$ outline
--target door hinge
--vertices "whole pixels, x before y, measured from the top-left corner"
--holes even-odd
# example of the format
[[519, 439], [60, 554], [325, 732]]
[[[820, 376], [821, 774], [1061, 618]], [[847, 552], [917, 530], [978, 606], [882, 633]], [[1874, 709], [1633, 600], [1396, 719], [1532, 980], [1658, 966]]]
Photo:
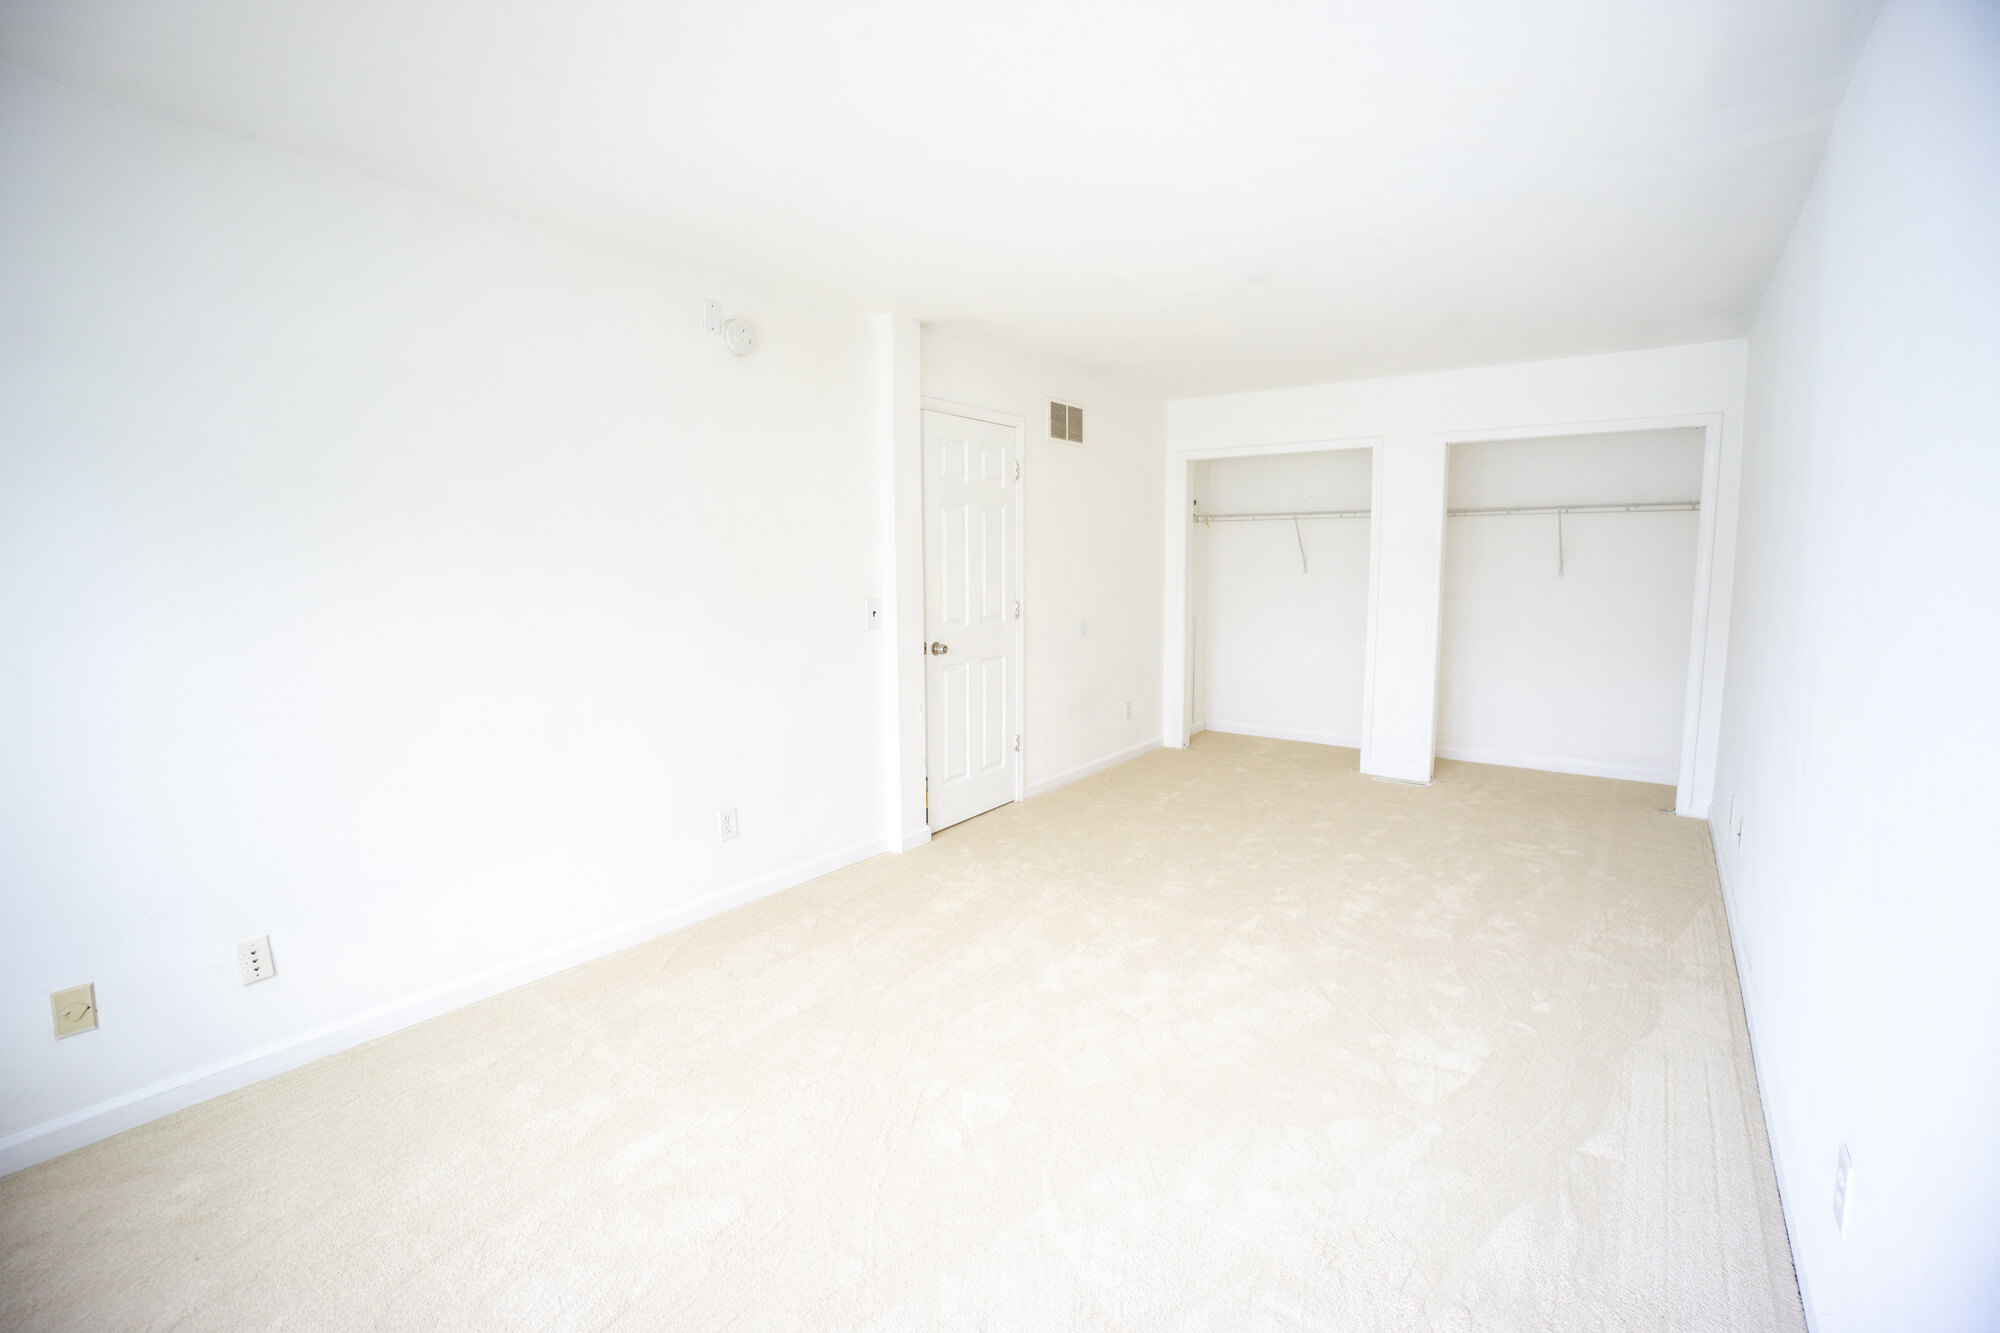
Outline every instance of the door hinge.
[[1018, 598], [1014, 603], [1014, 619], [1021, 619], [1021, 604]]
[[1015, 465], [1014, 474], [1014, 480], [1018, 482], [1021, 478], [1021, 463], [1017, 458]]
[[1021, 746], [1021, 736], [1017, 733], [1014, 738], [1013, 748], [1016, 753], [1020, 752]]

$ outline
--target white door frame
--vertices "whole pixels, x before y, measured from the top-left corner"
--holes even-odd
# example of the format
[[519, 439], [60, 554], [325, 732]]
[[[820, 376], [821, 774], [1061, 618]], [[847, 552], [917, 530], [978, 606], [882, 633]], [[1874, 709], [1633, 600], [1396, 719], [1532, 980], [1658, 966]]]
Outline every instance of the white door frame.
[[[1630, 433], [1666, 429], [1700, 428], [1705, 432], [1694, 583], [1693, 619], [1684, 695], [1683, 718], [1674, 811], [1683, 816], [1706, 817], [1694, 800], [1704, 725], [1719, 705], [1719, 698], [1710, 698], [1706, 688], [1709, 628], [1722, 460], [1723, 413], [1712, 412], [1627, 420], [1579, 422], [1441, 433], [1435, 438], [1444, 446], [1447, 470], [1451, 444]], [[1441, 638], [1445, 523], [1439, 522], [1439, 632], [1433, 637], [1438, 649], [1433, 678], [1441, 681], [1442, 649]], [[1448, 480], [1444, 503], [1449, 508]]]
[[1177, 688], [1170, 682], [1166, 688], [1167, 708], [1163, 723], [1163, 745], [1183, 749], [1189, 744], [1194, 700], [1190, 672], [1193, 666], [1192, 617], [1192, 569], [1189, 550], [1191, 474], [1192, 463], [1247, 457], [1371, 449], [1370, 538], [1362, 714], [1361, 772], [1369, 771], [1371, 755], [1377, 619], [1381, 531], [1378, 519], [1381, 508], [1383, 479], [1382, 436], [1367, 436], [1333, 439], [1220, 447], [1176, 453], [1170, 470], [1169, 525], [1166, 560], [1174, 576], [1169, 586], [1180, 590], [1178, 607], [1167, 607], [1168, 625], [1178, 624], [1181, 653]]
[[[1021, 750], [1016, 765], [1014, 802], [1025, 800], [1027, 762], [1031, 744], [1025, 707], [1026, 646], [1025, 631], [1029, 603], [1025, 586], [1025, 495], [1026, 473], [1024, 419], [1016, 414], [924, 396], [920, 397], [920, 410], [937, 412], [1010, 428], [1015, 434], [1015, 457], [1020, 467], [1020, 476], [1012, 492], [1015, 539], [1010, 559], [1009, 574], [1019, 596], [1022, 614], [1014, 621], [1014, 643], [1017, 665], [1013, 685], [1014, 714], [1021, 739]], [[920, 550], [919, 563], [926, 572], [930, 567], [927, 551]], [[924, 749], [925, 788], [928, 793], [928, 740]], [[926, 824], [929, 817], [928, 795], [926, 799]]]

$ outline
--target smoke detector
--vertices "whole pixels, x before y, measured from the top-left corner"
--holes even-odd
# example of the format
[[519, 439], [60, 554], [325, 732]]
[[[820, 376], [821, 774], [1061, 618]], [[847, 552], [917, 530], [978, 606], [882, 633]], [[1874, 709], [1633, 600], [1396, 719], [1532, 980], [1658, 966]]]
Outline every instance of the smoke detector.
[[746, 356], [754, 352], [757, 342], [756, 329], [748, 321], [738, 318], [725, 319], [721, 302], [705, 298], [699, 305], [699, 321], [703, 332], [719, 339], [730, 352], [737, 356]]

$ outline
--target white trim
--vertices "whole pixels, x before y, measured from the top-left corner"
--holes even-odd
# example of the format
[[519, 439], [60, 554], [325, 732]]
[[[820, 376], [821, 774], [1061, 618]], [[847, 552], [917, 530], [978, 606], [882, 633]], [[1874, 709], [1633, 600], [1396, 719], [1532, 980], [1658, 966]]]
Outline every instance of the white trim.
[[1031, 799], [1063, 786], [1112, 768], [1159, 748], [1163, 745], [1158, 737], [1028, 784], [1027, 797]]
[[[1720, 700], [1708, 693], [1708, 660], [1711, 650], [1711, 601], [1715, 601], [1716, 537], [1720, 520], [1723, 420], [1718, 412], [1705, 421], [1702, 503], [1698, 518], [1695, 588], [1680, 768], [1677, 778], [1676, 813], [1706, 820], [1711, 802], [1715, 761], [1714, 746], [1705, 746], [1704, 713], [1719, 720]], [[1730, 590], [1724, 589], [1720, 599], [1726, 620]], [[1718, 660], [1726, 645], [1716, 645]]]
[[802, 859], [736, 885], [720, 889], [670, 911], [601, 931], [344, 1018], [67, 1114], [0, 1139], [0, 1176], [7, 1175], [160, 1117], [578, 965], [621, 951], [893, 849], [873, 838], [827, 855]]
[[1751, 1001], [1750, 978], [1735, 926], [1737, 912], [1731, 878], [1727, 870], [1712, 817], [1704, 817], [1725, 916], [1725, 923], [1750, 1048], [1755, 1081], [1783, 1219], [1787, 1229], [1787, 1247], [1807, 1329], [1815, 1331], [1821, 1327], [1806, 1274], [1801, 1267], [1791, 1238], [1801, 1233], [1796, 1220], [1792, 1197], [1787, 1192], [1775, 1112], [1775, 1100], [1765, 1074], [1765, 1066], [1756, 1053], [1764, 1046], [1758, 1035], [1757, 1008]]
[[880, 533], [883, 589], [888, 599], [888, 660], [883, 669], [887, 752], [884, 839], [901, 842], [908, 828], [925, 820], [924, 754], [925, 736], [923, 659], [912, 662], [909, 654], [922, 642], [921, 325], [908, 315], [877, 315], [879, 420], [882, 499], [887, 518]]
[[1700, 412], [1636, 418], [1620, 418], [1580, 421], [1565, 421], [1504, 428], [1439, 431], [1438, 438], [1451, 443], [1515, 440], [1536, 440], [1574, 435], [1611, 434], [1698, 427], [1721, 420], [1720, 412]]
[[1338, 735], [1297, 728], [1226, 719], [1209, 719], [1204, 729], [1217, 732], [1263, 738], [1302, 742], [1356, 750], [1360, 750], [1361, 738], [1357, 736]]
[[1624, 765], [1587, 759], [1478, 748], [1438, 747], [1436, 757], [1453, 761], [1640, 782], [1669, 786], [1674, 785], [1675, 777], [1673, 770], [1634, 765]]
[[[1501, 758], [1472, 758], [1473, 751], [1433, 750], [1440, 757], [1675, 785], [1675, 813], [1705, 819], [1710, 801], [1706, 787], [1712, 785], [1713, 755], [1703, 753], [1704, 713], [1715, 714], [1720, 699], [1706, 697], [1708, 647], [1712, 602], [1717, 602], [1726, 620], [1728, 590], [1715, 594], [1715, 547], [1720, 491], [1724, 416], [1719, 411], [1654, 417], [1572, 422], [1491, 429], [1439, 431], [1435, 438], [1447, 451], [1446, 505], [1448, 500], [1449, 448], [1453, 444], [1695, 428], [1704, 430], [1703, 480], [1699, 515], [1691, 633], [1677, 771], [1664, 779], [1644, 770], [1573, 760], [1518, 762]], [[1434, 682], [1442, 689], [1441, 632], [1434, 635]], [[1444, 570], [1444, 533], [1440, 525], [1438, 568]], [[1438, 602], [1440, 625], [1445, 594], [1440, 584]], [[1432, 733], [1435, 739], [1436, 712], [1434, 703]]]
[[1019, 415], [993, 409], [959, 403], [922, 395], [920, 402], [921, 410], [931, 411], [1013, 428], [1020, 432], [1024, 427], [1024, 420]]
[[1359, 767], [1365, 773], [1369, 768], [1368, 759], [1373, 753], [1375, 695], [1376, 691], [1376, 657], [1374, 646], [1378, 641], [1379, 595], [1382, 540], [1384, 529], [1377, 517], [1383, 513], [1386, 437], [1380, 437], [1371, 448], [1371, 498], [1369, 567], [1365, 627], [1363, 695], [1361, 716], [1362, 726], [1359, 747], [1362, 757]]
[[[1011, 428], [1015, 435], [1015, 454], [1019, 471], [1013, 495], [1016, 540], [1014, 544], [1010, 570], [1022, 610], [1015, 622], [1015, 644], [1017, 668], [1014, 674], [1014, 715], [1020, 740], [1013, 800], [1017, 802], [1027, 799], [1026, 770], [1030, 743], [1025, 706], [1026, 643], [1025, 638], [1027, 602], [1025, 571], [1026, 495], [1027, 474], [1024, 419], [1015, 414], [924, 396], [920, 398], [920, 409]], [[924, 767], [920, 780], [927, 789], [929, 727], [925, 724]], [[920, 525], [918, 555], [921, 570], [929, 568], [921, 542], [923, 529]], [[924, 626], [924, 641], [929, 639], [928, 626]], [[927, 699], [927, 680], [921, 688]]]
[[925, 824], [903, 831], [900, 840], [900, 851], [907, 852], [932, 840], [929, 825]]
[[1336, 451], [1363, 448], [1373, 448], [1386, 437], [1379, 435], [1211, 447], [1182, 451], [1173, 456], [1178, 459], [1190, 461], [1208, 461], [1241, 457]]

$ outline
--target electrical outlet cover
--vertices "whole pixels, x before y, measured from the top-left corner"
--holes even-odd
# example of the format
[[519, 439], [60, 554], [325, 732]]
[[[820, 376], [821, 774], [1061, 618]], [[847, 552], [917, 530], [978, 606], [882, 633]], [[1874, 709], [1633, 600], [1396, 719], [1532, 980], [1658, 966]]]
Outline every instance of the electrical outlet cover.
[[58, 1039], [94, 1030], [98, 1027], [98, 1015], [94, 994], [94, 982], [51, 993], [51, 1000], [55, 1035]]
[[722, 808], [718, 816], [718, 830], [720, 840], [731, 840], [737, 837], [739, 833], [736, 806]]
[[239, 944], [237, 951], [239, 973], [242, 984], [248, 985], [275, 977], [275, 964], [268, 935]]

